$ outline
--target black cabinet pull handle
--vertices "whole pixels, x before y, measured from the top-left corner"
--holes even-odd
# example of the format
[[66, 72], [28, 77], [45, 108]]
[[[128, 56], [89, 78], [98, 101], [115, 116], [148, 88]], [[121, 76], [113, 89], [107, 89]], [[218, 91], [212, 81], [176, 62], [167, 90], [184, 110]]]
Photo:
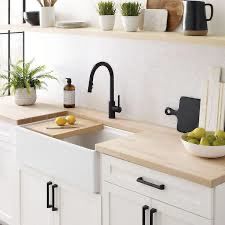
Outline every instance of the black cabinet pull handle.
[[143, 184], [147, 185], [160, 190], [164, 190], [165, 189], [165, 185], [161, 184], [162, 185], [157, 185], [153, 183], [148, 182], [143, 179], [143, 177], [139, 177], [139, 179], [138, 177], [136, 181]]
[[142, 225], [145, 225], [146, 223], [146, 219], [145, 214], [147, 209], [148, 211], [149, 207], [150, 206], [144, 205], [142, 208]]
[[55, 190], [58, 186], [59, 185], [56, 184], [52, 185], [52, 211], [56, 211], [59, 209], [55, 207]]
[[150, 210], [150, 225], [154, 225], [153, 222], [154, 213], [158, 212], [157, 211], [157, 209], [153, 208]]
[[50, 197], [49, 193], [49, 189], [52, 184], [52, 182], [50, 181], [48, 182], [47, 183], [47, 208], [52, 208], [52, 206], [49, 202], [49, 195]]

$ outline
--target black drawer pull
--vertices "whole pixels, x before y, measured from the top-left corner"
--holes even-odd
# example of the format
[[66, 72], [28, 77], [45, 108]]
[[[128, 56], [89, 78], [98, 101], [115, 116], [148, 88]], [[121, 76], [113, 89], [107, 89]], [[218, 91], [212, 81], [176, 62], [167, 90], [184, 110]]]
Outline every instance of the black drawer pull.
[[146, 224], [146, 220], [145, 216], [146, 210], [150, 209], [149, 208], [149, 206], [145, 205], [142, 207], [142, 225], [145, 225]]
[[150, 210], [150, 225], [154, 225], [153, 221], [154, 213], [158, 212], [157, 211], [157, 209], [153, 208]]
[[52, 185], [52, 211], [56, 211], [59, 209], [55, 207], [55, 190], [58, 186], [59, 185], [56, 184]]
[[157, 185], [153, 183], [148, 182], [143, 179], [143, 177], [139, 177], [138, 179], [137, 177], [137, 182], [147, 185], [160, 190], [164, 190], [165, 189], [165, 185], [161, 184], [162, 185]]
[[49, 189], [52, 184], [52, 183], [50, 180], [47, 184], [47, 208], [52, 208], [52, 206], [49, 202], [49, 195], [50, 197], [49, 193]]

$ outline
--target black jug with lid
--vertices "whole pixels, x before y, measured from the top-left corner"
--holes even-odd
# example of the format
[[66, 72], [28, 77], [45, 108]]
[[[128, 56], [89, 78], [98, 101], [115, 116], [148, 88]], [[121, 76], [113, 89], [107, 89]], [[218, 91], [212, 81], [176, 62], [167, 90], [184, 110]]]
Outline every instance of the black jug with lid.
[[[207, 22], [211, 20], [213, 17], [213, 5], [211, 4], [206, 3], [202, 1], [193, 1], [185, 0], [187, 1], [183, 1], [184, 5], [184, 10], [183, 27], [184, 35], [197, 36], [203, 36], [207, 35], [208, 31], [208, 27]], [[206, 16], [206, 6], [210, 7], [211, 11], [211, 15], [208, 19]]]

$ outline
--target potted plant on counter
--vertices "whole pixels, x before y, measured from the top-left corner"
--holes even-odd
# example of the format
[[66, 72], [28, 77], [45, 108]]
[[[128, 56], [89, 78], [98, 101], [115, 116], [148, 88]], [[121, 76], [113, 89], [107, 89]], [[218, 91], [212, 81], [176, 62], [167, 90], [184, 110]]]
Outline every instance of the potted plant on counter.
[[139, 17], [141, 10], [141, 4], [138, 2], [126, 2], [121, 4], [121, 5], [122, 23], [125, 30], [125, 31], [130, 32], [135, 32], [138, 30], [139, 22]]
[[57, 78], [56, 77], [52, 75], [52, 71], [48, 72], [45, 72], [46, 68], [44, 65], [32, 68], [31, 67], [33, 60], [25, 64], [23, 61], [20, 61], [14, 65], [11, 65], [11, 71], [9, 72], [10, 76], [10, 80], [7, 75], [9, 74], [5, 75], [4, 74], [0, 75], [0, 79], [6, 80], [6, 82], [3, 86], [2, 90], [4, 95], [6, 91], [11, 90], [14, 92], [15, 96], [15, 102], [16, 104], [21, 106], [32, 105], [36, 102], [36, 89], [46, 88], [47, 85], [44, 80], [48, 79], [57, 80]]
[[50, 27], [54, 27], [55, 25], [55, 11], [54, 6], [57, 1], [58, 0], [37, 0], [41, 7], [40, 14], [40, 26], [44, 28]]
[[99, 23], [102, 30], [106, 31], [113, 30], [115, 22], [115, 15], [116, 11], [115, 4], [113, 1], [100, 1], [97, 5], [97, 10], [99, 14]]

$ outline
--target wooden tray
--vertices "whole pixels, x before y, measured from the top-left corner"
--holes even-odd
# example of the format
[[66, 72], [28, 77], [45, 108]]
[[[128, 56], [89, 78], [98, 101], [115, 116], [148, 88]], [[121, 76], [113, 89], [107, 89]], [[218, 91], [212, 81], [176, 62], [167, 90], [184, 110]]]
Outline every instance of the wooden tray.
[[183, 17], [184, 9], [182, 0], [147, 0], [147, 6], [146, 4], [147, 9], [164, 9], [168, 10], [168, 18], [167, 27], [167, 31], [173, 31], [179, 26], [181, 22]]
[[56, 127], [56, 125], [54, 121], [54, 119], [42, 121], [26, 125], [24, 127], [36, 132], [49, 136], [59, 139], [62, 139], [78, 135], [94, 132], [103, 129], [103, 125], [104, 124], [93, 121], [80, 118], [77, 118], [77, 120], [74, 126], [75, 126], [75, 128], [71, 128], [70, 125], [67, 130], [66, 128], [60, 129], [47, 129], [49, 128]]

